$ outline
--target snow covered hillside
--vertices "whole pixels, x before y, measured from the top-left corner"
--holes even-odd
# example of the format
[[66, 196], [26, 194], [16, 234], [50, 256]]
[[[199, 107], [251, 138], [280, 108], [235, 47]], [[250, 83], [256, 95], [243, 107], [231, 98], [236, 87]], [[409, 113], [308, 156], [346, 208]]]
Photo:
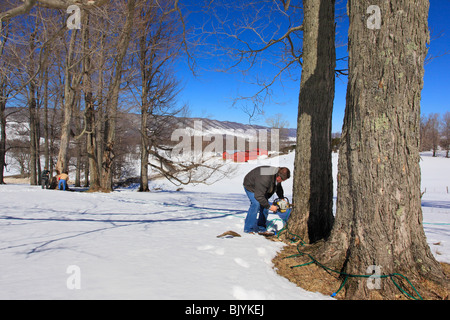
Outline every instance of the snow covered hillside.
[[[324, 295], [303, 290], [275, 273], [271, 260], [284, 244], [269, 241], [262, 236], [242, 234], [243, 222], [249, 202], [242, 188], [242, 179], [246, 172], [259, 165], [270, 164], [293, 168], [293, 153], [285, 156], [239, 164], [234, 177], [222, 180], [210, 186], [201, 185], [185, 187], [182, 191], [175, 191], [176, 187], [164, 181], [152, 182], [151, 188], [158, 191], [147, 193], [137, 193], [136, 188], [120, 189], [108, 194], [46, 190], [33, 186], [16, 184], [0, 185], [0, 299], [332, 299]], [[450, 159], [435, 158], [422, 154], [422, 191], [426, 190], [422, 200], [426, 235], [434, 255], [440, 261], [450, 262], [450, 195], [447, 190], [450, 183]], [[226, 230], [234, 230], [243, 236], [233, 238], [216, 238]], [[290, 198], [292, 194], [292, 178], [284, 183], [285, 194]], [[333, 161], [336, 170], [337, 158], [334, 154]]]

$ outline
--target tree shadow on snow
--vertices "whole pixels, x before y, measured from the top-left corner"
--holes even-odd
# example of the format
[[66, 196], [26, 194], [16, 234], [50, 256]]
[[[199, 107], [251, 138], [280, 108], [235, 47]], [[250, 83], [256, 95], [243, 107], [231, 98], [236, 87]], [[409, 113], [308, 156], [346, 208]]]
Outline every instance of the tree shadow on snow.
[[438, 208], [445, 209], [450, 209], [450, 201], [436, 201], [426, 200], [422, 200], [422, 207]]
[[[46, 248], [47, 246], [56, 242], [84, 236], [90, 234], [113, 229], [146, 224], [174, 222], [184, 222], [221, 219], [231, 215], [236, 215], [228, 211], [243, 212], [239, 210], [227, 210], [227, 212], [204, 212], [204, 210], [211, 210], [216, 211], [217, 209], [206, 208], [202, 207], [195, 207], [193, 204], [188, 206], [183, 206], [184, 210], [191, 208], [203, 211], [199, 212], [189, 213], [179, 217], [170, 217], [159, 219], [126, 219], [111, 218], [115, 216], [125, 216], [129, 214], [125, 213], [102, 213], [110, 218], [102, 219], [79, 217], [72, 218], [63, 216], [59, 217], [55, 216], [49, 217], [30, 217], [0, 216], [0, 221], [15, 221], [27, 223], [44, 222], [61, 222], [78, 223], [82, 222], [93, 223], [109, 224], [110, 226], [84, 231], [47, 240], [36, 241], [36, 242], [13, 245], [5, 247], [0, 247], [0, 251], [10, 249], [33, 246], [34, 247], [26, 252], [27, 257], [33, 254], [50, 250], [67, 249], [62, 247], [56, 248]], [[165, 210], [149, 213], [152, 215], [157, 215], [165, 213], [172, 213]], [[55, 210], [49, 210], [59, 214], [61, 213]], [[89, 213], [83, 213], [83, 215], [92, 215]], [[81, 215], [80, 213], [72, 215]], [[145, 212], [140, 215], [146, 215]], [[10, 227], [15, 225], [8, 225]], [[172, 214], [177, 212], [173, 211]]]

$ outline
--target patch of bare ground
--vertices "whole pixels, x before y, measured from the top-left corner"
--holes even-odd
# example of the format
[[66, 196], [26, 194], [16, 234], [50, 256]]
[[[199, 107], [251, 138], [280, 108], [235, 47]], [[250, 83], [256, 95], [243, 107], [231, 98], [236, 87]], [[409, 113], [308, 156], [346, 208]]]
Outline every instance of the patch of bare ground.
[[[337, 273], [328, 271], [314, 263], [310, 263], [311, 259], [306, 256], [298, 256], [297, 244], [288, 244], [283, 249], [272, 261], [277, 273], [304, 289], [313, 292], [318, 292], [329, 296], [338, 291], [343, 283], [345, 279]], [[434, 282], [428, 280], [422, 279], [415, 281], [411, 281], [423, 300], [449, 300], [450, 266], [449, 264], [441, 263], [443, 269], [447, 279], [447, 284], [439, 285]], [[370, 295], [366, 300], [384, 300], [381, 290], [371, 290]], [[412, 288], [403, 278], [395, 279], [402, 288]], [[337, 294], [335, 298], [341, 300], [345, 299], [345, 285]], [[395, 297], [398, 300], [404, 300], [411, 299], [399, 290]], [[411, 295], [417, 297], [416, 292], [410, 292]], [[354, 281], [368, 281], [365, 278]]]
[[29, 178], [25, 177], [5, 177], [4, 180], [5, 184], [29, 184]]

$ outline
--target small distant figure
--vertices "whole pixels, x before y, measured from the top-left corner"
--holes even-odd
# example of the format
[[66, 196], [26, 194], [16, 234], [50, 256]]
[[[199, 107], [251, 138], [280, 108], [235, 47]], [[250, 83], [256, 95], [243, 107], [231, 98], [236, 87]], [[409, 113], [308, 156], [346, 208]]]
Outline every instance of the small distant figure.
[[50, 185], [50, 171], [45, 167], [41, 174], [41, 185], [42, 189], [49, 189]]
[[61, 190], [68, 190], [68, 181], [69, 179], [68, 172], [66, 171], [57, 176], [58, 182], [58, 189]]

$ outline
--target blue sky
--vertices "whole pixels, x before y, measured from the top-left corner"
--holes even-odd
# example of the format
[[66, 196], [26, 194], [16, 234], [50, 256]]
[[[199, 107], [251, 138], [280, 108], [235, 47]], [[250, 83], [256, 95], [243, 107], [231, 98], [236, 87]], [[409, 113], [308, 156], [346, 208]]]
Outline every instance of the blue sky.
[[[198, 77], [192, 77], [185, 64], [179, 67], [178, 74], [185, 87], [179, 97], [181, 103], [186, 103], [190, 106], [191, 116], [196, 117], [206, 117], [226, 121], [233, 121], [245, 123], [249, 123], [249, 118], [239, 105], [232, 107], [233, 99], [240, 95], [246, 95], [254, 93], [259, 89], [248, 84], [256, 76], [264, 75], [266, 66], [254, 67], [245, 78], [240, 73], [228, 73], [209, 71], [202, 71], [202, 69], [208, 69], [213, 62], [207, 59], [197, 59], [200, 72]], [[430, 0], [429, 27], [432, 31], [432, 37], [440, 35], [430, 43], [429, 55], [438, 56], [448, 51], [449, 54], [436, 58], [426, 65], [425, 69], [424, 88], [422, 92], [422, 114], [437, 113], [443, 113], [450, 111], [450, 0]], [[281, 113], [291, 128], [296, 126], [301, 69], [296, 68], [292, 77], [277, 81], [271, 89], [272, 91], [271, 101], [265, 104], [264, 109], [265, 114], [251, 123], [265, 125], [265, 118]], [[340, 132], [344, 116], [347, 79], [343, 77], [336, 79], [336, 92], [333, 115], [333, 132]], [[337, 48], [337, 58], [347, 56], [346, 47]], [[338, 29], [340, 36], [346, 36], [347, 27], [344, 22]]]

